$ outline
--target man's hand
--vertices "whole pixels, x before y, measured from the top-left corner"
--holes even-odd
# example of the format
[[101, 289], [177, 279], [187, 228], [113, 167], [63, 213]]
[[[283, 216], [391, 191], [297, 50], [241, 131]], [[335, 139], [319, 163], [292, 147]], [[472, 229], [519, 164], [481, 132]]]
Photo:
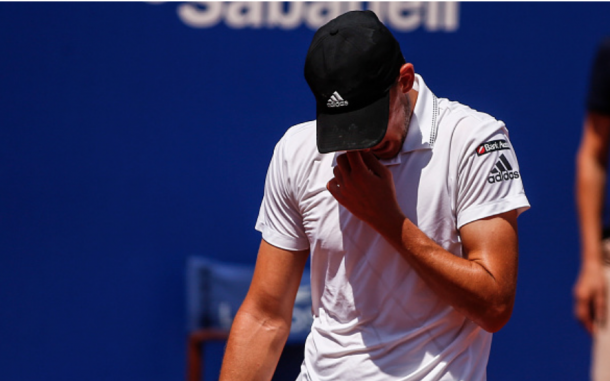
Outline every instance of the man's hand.
[[601, 324], [605, 324], [607, 318], [605, 315], [607, 299], [604, 274], [603, 273], [603, 267], [601, 264], [589, 265], [585, 263], [581, 269], [576, 283], [574, 287], [574, 298], [575, 302], [574, 309], [574, 313], [576, 317], [583, 325], [589, 333], [593, 333], [596, 322]]
[[351, 151], [337, 158], [337, 165], [334, 169], [334, 178], [328, 182], [327, 188], [336, 200], [353, 214], [379, 231], [379, 224], [389, 216], [403, 215], [397, 202], [392, 173], [369, 151]]

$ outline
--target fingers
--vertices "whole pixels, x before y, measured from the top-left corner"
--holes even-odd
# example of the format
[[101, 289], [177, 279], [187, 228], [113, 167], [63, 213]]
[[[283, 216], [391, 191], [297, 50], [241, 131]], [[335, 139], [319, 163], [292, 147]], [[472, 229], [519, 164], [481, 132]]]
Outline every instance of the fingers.
[[338, 167], [343, 171], [348, 174], [351, 172], [351, 166], [348, 158], [346, 154], [344, 154], [337, 157], [337, 167]]
[[338, 195], [354, 186], [359, 187], [366, 185], [370, 185], [371, 176], [375, 176], [382, 179], [387, 179], [391, 174], [387, 168], [368, 150], [362, 151], [349, 151], [344, 154], [337, 157], [337, 164], [333, 169], [334, 178], [327, 184], [327, 188], [336, 199]]
[[387, 174], [387, 168], [375, 157], [373, 153], [367, 150], [368, 151], [362, 151], [362, 158], [366, 166], [375, 174], [380, 177], [385, 177]]
[[341, 190], [340, 185], [336, 178], [332, 178], [327, 184], [327, 189], [335, 199], [339, 200], [341, 197]]
[[589, 333], [592, 333], [593, 328], [592, 317], [591, 305], [587, 300], [581, 299], [577, 299], [575, 307], [575, 316]]
[[350, 166], [353, 171], [360, 172], [364, 172], [364, 171], [368, 170], [368, 168], [365, 164], [361, 155], [361, 151], [350, 151], [345, 154], [346, 155]]
[[363, 173], [369, 172], [373, 173], [379, 177], [383, 177], [387, 173], [387, 169], [374, 155], [370, 150], [363, 150], [359, 151], [350, 151], [341, 156], [347, 158], [347, 163], [343, 164], [349, 167], [351, 171]]
[[607, 300], [607, 296], [603, 287], [595, 296], [595, 308], [594, 312], [595, 312], [594, 318], [596, 323], [604, 327], [607, 318], [606, 313], [607, 311], [606, 306]]
[[333, 168], [333, 173], [339, 185], [344, 183], [343, 174], [343, 173], [340, 167], [338, 166], [337, 166]]
[[593, 331], [593, 323], [595, 315], [595, 304], [594, 306], [595, 299], [594, 295], [587, 288], [585, 284], [579, 281], [573, 290], [575, 303], [574, 306], [574, 314], [577, 319], [591, 335]]

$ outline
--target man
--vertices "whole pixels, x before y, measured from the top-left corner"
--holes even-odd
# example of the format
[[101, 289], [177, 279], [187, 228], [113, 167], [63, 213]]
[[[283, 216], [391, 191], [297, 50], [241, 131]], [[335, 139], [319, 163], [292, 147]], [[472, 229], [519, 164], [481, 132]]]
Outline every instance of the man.
[[492, 333], [500, 329], [511, 316], [517, 277], [517, 215], [529, 206], [522, 187], [517, 161], [503, 124], [489, 116], [434, 95], [402, 55], [398, 42], [371, 11], [353, 11], [338, 17], [316, 31], [305, 61], [305, 77], [317, 101], [317, 120], [292, 127], [276, 146], [266, 179], [265, 193], [256, 227], [263, 235], [251, 288], [234, 320], [221, 373], [221, 380], [270, 380], [289, 332], [293, 302], [307, 258], [311, 254], [311, 286], [314, 320], [307, 341], [299, 380], [484, 380]]
[[610, 329], [607, 322], [610, 307], [606, 299], [610, 291], [610, 223], [607, 210], [602, 226], [602, 219], [610, 142], [610, 37], [601, 44], [596, 57], [592, 72], [582, 139], [577, 156], [577, 203], [579, 218], [581, 241], [581, 267], [574, 290], [575, 314], [577, 318], [594, 338], [591, 372], [591, 378], [595, 381], [610, 380], [610, 364], [607, 360], [610, 355]]

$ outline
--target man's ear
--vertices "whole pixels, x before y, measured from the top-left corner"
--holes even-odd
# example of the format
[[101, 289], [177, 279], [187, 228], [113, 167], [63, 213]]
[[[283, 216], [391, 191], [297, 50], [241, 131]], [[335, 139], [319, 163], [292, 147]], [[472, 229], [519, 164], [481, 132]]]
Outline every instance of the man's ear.
[[399, 81], [401, 92], [405, 94], [412, 89], [415, 77], [414, 68], [413, 64], [409, 63], [406, 63], [401, 66], [400, 70]]

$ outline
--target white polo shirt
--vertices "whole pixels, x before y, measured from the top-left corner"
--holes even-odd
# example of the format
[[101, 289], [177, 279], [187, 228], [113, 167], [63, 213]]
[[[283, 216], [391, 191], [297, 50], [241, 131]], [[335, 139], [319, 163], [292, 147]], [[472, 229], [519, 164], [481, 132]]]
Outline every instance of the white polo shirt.
[[[315, 120], [291, 127], [277, 145], [267, 174], [264, 197], [256, 226], [268, 243], [287, 250], [311, 250], [311, 288], [314, 322], [306, 343], [305, 357], [298, 380], [463, 380], [474, 381], [486, 379], [486, 368], [492, 336], [438, 297], [390, 244], [370, 227], [341, 206], [325, 188], [332, 176], [337, 153], [321, 154], [317, 151]], [[521, 212], [530, 207], [524, 192], [518, 163], [504, 124], [488, 115], [434, 95], [418, 74], [414, 88], [419, 95], [402, 150], [394, 159], [382, 161], [392, 172], [399, 204], [406, 216], [428, 236], [445, 249], [457, 256], [463, 256], [458, 228], [469, 222], [515, 209]]]

